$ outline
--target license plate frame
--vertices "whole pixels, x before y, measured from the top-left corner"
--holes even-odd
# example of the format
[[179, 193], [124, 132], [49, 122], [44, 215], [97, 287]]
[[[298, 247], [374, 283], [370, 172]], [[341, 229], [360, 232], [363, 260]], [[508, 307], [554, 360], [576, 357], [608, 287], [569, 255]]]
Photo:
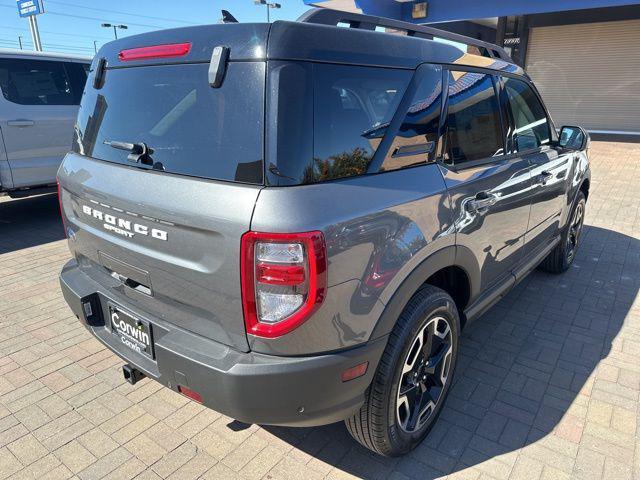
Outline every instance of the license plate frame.
[[109, 326], [112, 333], [123, 345], [133, 351], [154, 360], [154, 347], [152, 326], [151, 323], [132, 314], [117, 305], [108, 303], [109, 322]]

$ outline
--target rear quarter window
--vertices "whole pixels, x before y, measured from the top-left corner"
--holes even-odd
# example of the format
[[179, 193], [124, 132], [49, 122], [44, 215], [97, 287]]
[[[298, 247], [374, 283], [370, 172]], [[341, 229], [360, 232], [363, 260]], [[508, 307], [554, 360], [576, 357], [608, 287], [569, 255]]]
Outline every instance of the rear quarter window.
[[[267, 106], [267, 185], [291, 185], [308, 184], [362, 175], [366, 173], [383, 140], [414, 75], [416, 70], [298, 62], [270, 61]], [[431, 65], [421, 78], [418, 87], [413, 93], [398, 130], [389, 144], [385, 142], [386, 153], [378, 172], [386, 172], [422, 164], [435, 156], [435, 148], [438, 138], [440, 112], [442, 103], [442, 67]]]
[[414, 93], [401, 125], [382, 163], [381, 170], [388, 171], [419, 165], [435, 158], [440, 126], [440, 112], [442, 104], [442, 68], [429, 65], [425, 72], [423, 77]]
[[303, 183], [311, 183], [345, 177], [364, 174], [401, 100], [413, 73], [408, 71], [389, 69], [318, 64], [314, 66], [314, 121], [313, 162], [307, 168], [304, 174]]

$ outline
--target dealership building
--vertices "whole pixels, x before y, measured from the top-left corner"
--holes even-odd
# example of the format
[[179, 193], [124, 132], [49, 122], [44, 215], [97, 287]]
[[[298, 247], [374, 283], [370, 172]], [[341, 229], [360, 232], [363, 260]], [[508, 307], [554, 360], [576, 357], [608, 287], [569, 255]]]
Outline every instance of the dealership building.
[[616, 0], [488, 0], [482, 1], [450, 0], [304, 0], [306, 4], [362, 13], [415, 23], [426, 24], [504, 46], [517, 64], [524, 67], [536, 83], [557, 125], [579, 124], [595, 133], [622, 134], [640, 134], [640, 3]]

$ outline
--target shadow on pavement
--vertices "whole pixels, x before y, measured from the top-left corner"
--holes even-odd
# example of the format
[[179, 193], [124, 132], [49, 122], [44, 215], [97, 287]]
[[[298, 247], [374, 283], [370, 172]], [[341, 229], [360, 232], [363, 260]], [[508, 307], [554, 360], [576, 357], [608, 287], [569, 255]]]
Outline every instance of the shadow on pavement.
[[[535, 271], [480, 319], [467, 327], [462, 335], [459, 361], [453, 387], [440, 417], [427, 438], [414, 452], [402, 458], [387, 459], [372, 454], [351, 439], [342, 423], [316, 428], [297, 429], [265, 426], [266, 430], [310, 456], [307, 460], [327, 472], [333, 466], [359, 478], [384, 479], [397, 470], [411, 478], [432, 479], [481, 464], [487, 460], [512, 452], [552, 434], [577, 445], [580, 440], [581, 427], [575, 424], [570, 408], [579, 408], [586, 397], [577, 398], [580, 393], [590, 394], [593, 381], [591, 377], [599, 362], [609, 354], [612, 342], [622, 327], [640, 286], [640, 241], [618, 232], [585, 225], [582, 244], [572, 268], [560, 276]], [[492, 462], [491, 469], [499, 468], [500, 462]]]
[[7, 253], [64, 239], [65, 235], [60, 215], [57, 194], [49, 194], [40, 196], [11, 200], [4, 198], [0, 202], [0, 255]]

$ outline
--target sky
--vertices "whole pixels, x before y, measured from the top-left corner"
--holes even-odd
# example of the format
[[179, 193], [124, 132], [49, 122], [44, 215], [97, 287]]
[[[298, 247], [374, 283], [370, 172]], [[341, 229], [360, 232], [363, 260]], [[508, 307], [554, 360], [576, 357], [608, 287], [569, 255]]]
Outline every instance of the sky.
[[[128, 24], [128, 30], [118, 30], [118, 36], [132, 35], [148, 31], [200, 24], [217, 23], [222, 9], [229, 10], [240, 22], [266, 22], [266, 7], [254, 5], [254, 0], [44, 0], [45, 13], [37, 17], [42, 44], [45, 51], [51, 51], [84, 55], [93, 55], [95, 39], [98, 49], [104, 43], [113, 39], [113, 29], [102, 28], [101, 23]], [[18, 36], [22, 36], [23, 48], [33, 49], [29, 28], [28, 19], [19, 17], [15, 0], [0, 0], [0, 48], [19, 48]], [[277, 0], [283, 8], [270, 10], [272, 21], [280, 19], [294, 20], [307, 9], [302, 0]]]

